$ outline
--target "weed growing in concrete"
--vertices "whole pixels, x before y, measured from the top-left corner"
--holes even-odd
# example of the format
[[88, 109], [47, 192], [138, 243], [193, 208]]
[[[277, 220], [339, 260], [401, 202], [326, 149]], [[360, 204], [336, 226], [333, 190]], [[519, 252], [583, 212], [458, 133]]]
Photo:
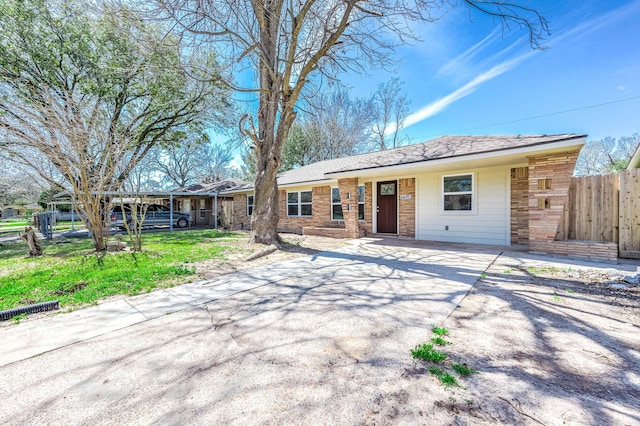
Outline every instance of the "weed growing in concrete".
[[[439, 380], [445, 387], [449, 387], [453, 386], [460, 387], [458, 383], [456, 378], [449, 373], [445, 372], [440, 369], [436, 367], [431, 367], [429, 370], [430, 373], [436, 376]], [[456, 402], [455, 398], [450, 397], [450, 402], [455, 403]]]
[[443, 327], [438, 327], [434, 325], [432, 325], [432, 332], [437, 335], [439, 336], [443, 336], [448, 334], [449, 333], [448, 329], [447, 329]]
[[438, 336], [430, 339], [433, 344], [440, 346], [450, 345], [452, 343], [448, 341], [439, 336]]
[[445, 373], [439, 377], [441, 383], [446, 387], [452, 387], [450, 386], [460, 387], [460, 386], [455, 377], [449, 373]]
[[[414, 347], [416, 348], [409, 350], [414, 359], [418, 359], [446, 366], [450, 364], [444, 362], [447, 358], [447, 353], [434, 349], [434, 345], [443, 346], [453, 344], [442, 337], [450, 333], [445, 327], [438, 327], [432, 324], [432, 332], [436, 335], [430, 339], [432, 343], [426, 344], [419, 344]], [[435, 375], [445, 387], [461, 387], [456, 378], [450, 371], [447, 371], [440, 366], [432, 365], [428, 369], [429, 373]], [[479, 372], [470, 368], [466, 364], [459, 361], [450, 365], [452, 370], [462, 377], [466, 377]], [[466, 400], [469, 405], [474, 402], [470, 400]]]
[[469, 376], [473, 374], [478, 374], [478, 371], [472, 369], [468, 367], [469, 366], [465, 363], [453, 363], [452, 366], [453, 370], [459, 374], [461, 376], [465, 376], [463, 377]]
[[434, 349], [432, 344], [421, 344], [423, 345], [418, 345], [413, 349], [411, 351], [412, 356], [415, 358], [421, 359], [426, 361], [430, 361], [436, 363], [441, 363], [447, 358], [447, 354], [443, 352], [438, 351]]
[[430, 373], [435, 375], [439, 377], [444, 373], [440, 368], [436, 367], [430, 367], [429, 370]]

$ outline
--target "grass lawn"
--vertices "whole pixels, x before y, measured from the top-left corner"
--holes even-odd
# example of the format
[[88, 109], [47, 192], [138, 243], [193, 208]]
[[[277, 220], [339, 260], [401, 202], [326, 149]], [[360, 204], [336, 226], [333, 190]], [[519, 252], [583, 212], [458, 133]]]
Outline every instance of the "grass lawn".
[[229, 238], [244, 238], [242, 234], [227, 233], [214, 230], [198, 230], [155, 233], [143, 236], [143, 253], [124, 252], [96, 254], [89, 239], [75, 239], [65, 243], [57, 241], [42, 241], [44, 256], [36, 258], [27, 258], [28, 248], [23, 241], [0, 246], [0, 311], [18, 306], [58, 299], [62, 307], [95, 303], [100, 299], [117, 294], [132, 295], [149, 291], [158, 287], [166, 287], [187, 281], [195, 272], [192, 262], [218, 257], [222, 261], [232, 248], [222, 243], [222, 236], [227, 244]]
[[23, 231], [25, 226], [30, 226], [30, 219], [19, 218], [21, 219], [6, 219], [0, 220], [0, 232], [5, 231], [13, 231], [18, 232]]
[[[9, 234], [16, 234], [20, 233], [24, 231], [24, 227], [29, 226], [33, 226], [31, 219], [8, 219], [0, 221], [0, 233]], [[72, 221], [58, 221], [54, 226], [54, 231], [64, 231], [72, 229]], [[76, 229], [84, 228], [83, 222], [79, 219], [76, 220], [74, 225]]]

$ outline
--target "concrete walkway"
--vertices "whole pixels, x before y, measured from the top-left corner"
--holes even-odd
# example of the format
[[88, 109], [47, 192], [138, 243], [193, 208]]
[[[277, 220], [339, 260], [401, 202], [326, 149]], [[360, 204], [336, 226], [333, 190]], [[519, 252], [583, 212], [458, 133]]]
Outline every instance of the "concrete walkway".
[[428, 339], [430, 326], [444, 321], [500, 252], [500, 248], [473, 247], [467, 250], [426, 248], [414, 241], [361, 239], [346, 248], [138, 296], [114, 300], [74, 312], [38, 318], [0, 329], [2, 348], [0, 355], [0, 397], [3, 402], [0, 424], [47, 423], [101, 424], [124, 423], [245, 423], [248, 418], [253, 423], [362, 423], [368, 406], [412, 364], [408, 349]]

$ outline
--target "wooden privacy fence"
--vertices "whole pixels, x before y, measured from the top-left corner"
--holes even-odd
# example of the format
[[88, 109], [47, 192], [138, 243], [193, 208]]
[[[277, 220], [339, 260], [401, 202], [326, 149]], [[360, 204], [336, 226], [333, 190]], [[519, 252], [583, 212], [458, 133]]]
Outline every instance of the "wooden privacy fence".
[[586, 176], [573, 178], [569, 189], [568, 200], [565, 206], [563, 216], [556, 235], [556, 240], [574, 240], [618, 243], [620, 257], [640, 258], [640, 169], [634, 169], [610, 175]]

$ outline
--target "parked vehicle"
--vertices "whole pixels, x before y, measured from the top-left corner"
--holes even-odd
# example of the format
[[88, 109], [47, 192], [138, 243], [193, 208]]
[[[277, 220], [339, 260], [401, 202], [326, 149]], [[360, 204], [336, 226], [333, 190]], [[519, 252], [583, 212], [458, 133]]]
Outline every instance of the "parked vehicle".
[[[171, 212], [169, 207], [157, 204], [152, 204], [147, 206], [137, 206], [137, 215], [143, 227], [170, 226], [171, 222]], [[127, 205], [115, 205], [111, 212], [111, 217], [112, 225], [125, 230], [125, 218], [130, 227], [134, 226], [133, 219], [132, 208]], [[184, 228], [192, 224], [192, 217], [188, 214], [173, 210], [173, 225], [179, 228]]]

